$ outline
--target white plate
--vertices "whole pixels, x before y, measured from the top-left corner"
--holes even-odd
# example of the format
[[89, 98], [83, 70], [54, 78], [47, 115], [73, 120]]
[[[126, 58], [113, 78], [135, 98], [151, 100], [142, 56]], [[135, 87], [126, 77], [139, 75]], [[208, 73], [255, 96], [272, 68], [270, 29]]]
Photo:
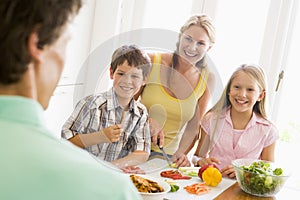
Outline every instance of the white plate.
[[146, 175], [139, 175], [134, 174], [137, 176], [140, 176], [144, 178], [158, 183], [158, 185], [162, 187], [164, 191], [165, 192], [153, 193], [147, 193], [139, 192], [144, 200], [161, 200], [165, 198], [167, 193], [171, 190], [171, 189], [170, 185], [163, 180], [157, 179], [154, 178]]

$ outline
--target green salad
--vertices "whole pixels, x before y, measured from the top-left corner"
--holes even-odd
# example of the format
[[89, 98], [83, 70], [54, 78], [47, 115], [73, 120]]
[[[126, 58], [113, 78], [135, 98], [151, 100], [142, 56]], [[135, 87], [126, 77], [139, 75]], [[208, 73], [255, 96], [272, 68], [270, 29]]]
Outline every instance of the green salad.
[[243, 166], [240, 168], [244, 169], [239, 172], [242, 174], [237, 174], [238, 176], [240, 175], [240, 181], [243, 187], [249, 192], [255, 194], [259, 194], [261, 195], [273, 193], [280, 189], [280, 187], [283, 183], [283, 181], [280, 176], [283, 175], [283, 169], [279, 168], [272, 169], [270, 163], [266, 163], [262, 161], [257, 161], [248, 166]]

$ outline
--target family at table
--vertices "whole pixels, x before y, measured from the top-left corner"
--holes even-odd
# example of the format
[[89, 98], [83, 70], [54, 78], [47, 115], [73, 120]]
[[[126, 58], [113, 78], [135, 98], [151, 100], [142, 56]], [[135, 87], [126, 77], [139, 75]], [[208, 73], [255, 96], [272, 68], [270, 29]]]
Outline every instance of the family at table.
[[[99, 164], [99, 160], [109, 162], [127, 173], [140, 173], [132, 167], [146, 162], [151, 159], [163, 156], [159, 147], [164, 148], [168, 156], [177, 167], [200, 166], [215, 163], [224, 177], [235, 178], [235, 173], [231, 161], [238, 158], [253, 158], [274, 161], [275, 144], [279, 136], [276, 126], [269, 120], [266, 112], [267, 94], [266, 77], [262, 68], [254, 63], [243, 63], [233, 72], [218, 101], [212, 107], [208, 107], [215, 85], [216, 79], [207, 62], [207, 54], [215, 42], [215, 28], [209, 16], [202, 14], [191, 16], [180, 29], [175, 49], [172, 53], [160, 52], [146, 53], [141, 47], [131, 44], [121, 46], [112, 53], [110, 67], [110, 77], [113, 81], [113, 86], [104, 92], [89, 95], [81, 99], [63, 126], [61, 134], [62, 140], [54, 137], [45, 127], [42, 117], [61, 75], [65, 58], [65, 48], [70, 36], [68, 30], [70, 20], [79, 12], [82, 2], [78, 0], [66, 1], [48, 0], [33, 0], [29, 6], [17, 0], [11, 2], [1, 1], [0, 18], [1, 53], [0, 66], [0, 95], [1, 157], [4, 161], [1, 177], [7, 174], [11, 177], [1, 178], [0, 186], [6, 190], [0, 193], [0, 199], [96, 199], [103, 198], [110, 199], [112, 194], [117, 199], [141, 199], [133, 185], [128, 178], [111, 169]], [[192, 160], [188, 156], [189, 152], [193, 154]], [[112, 191], [108, 188], [118, 188]]]
[[[212, 48], [215, 41], [215, 29], [210, 18], [205, 15], [194, 15], [189, 18], [181, 28], [174, 53], [154, 52], [148, 54], [135, 45], [124, 45], [115, 50], [111, 58], [110, 71], [110, 77], [113, 81], [113, 86], [108, 91], [98, 94], [89, 95], [78, 102], [74, 111], [64, 125], [62, 129], [62, 136], [78, 146], [85, 149], [99, 159], [110, 162], [128, 173], [133, 173], [132, 166], [140, 164], [156, 157], [163, 157], [159, 147], [163, 146], [167, 154], [178, 167], [195, 165], [200, 166], [214, 163], [219, 167], [224, 177], [235, 178], [235, 173], [231, 161], [238, 158], [253, 158], [274, 161], [274, 155], [275, 143], [279, 136], [275, 126], [268, 120], [265, 107], [266, 101], [266, 79], [262, 68], [255, 64], [242, 64], [233, 73], [220, 98], [212, 108], [207, 109], [211, 94], [214, 89], [215, 76], [211, 72], [206, 60], [207, 52]], [[197, 141], [198, 146], [191, 161], [187, 155]]]

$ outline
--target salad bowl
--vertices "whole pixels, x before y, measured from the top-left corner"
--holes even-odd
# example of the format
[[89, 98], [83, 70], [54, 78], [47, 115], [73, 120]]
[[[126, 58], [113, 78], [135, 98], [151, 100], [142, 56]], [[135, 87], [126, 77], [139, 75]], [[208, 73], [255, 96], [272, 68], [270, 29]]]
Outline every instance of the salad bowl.
[[288, 172], [284, 169], [278, 166], [272, 162], [262, 160], [248, 159], [238, 159], [231, 162], [234, 167], [237, 181], [241, 189], [245, 192], [252, 195], [264, 197], [269, 197], [273, 196], [279, 192], [285, 183], [289, 176]]

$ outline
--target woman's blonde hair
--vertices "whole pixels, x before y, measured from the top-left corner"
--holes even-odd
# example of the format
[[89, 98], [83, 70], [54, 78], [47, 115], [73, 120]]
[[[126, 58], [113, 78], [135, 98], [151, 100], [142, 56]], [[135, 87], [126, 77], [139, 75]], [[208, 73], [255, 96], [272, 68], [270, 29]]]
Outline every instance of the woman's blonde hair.
[[[211, 46], [215, 43], [215, 28], [210, 17], [204, 14], [199, 14], [201, 15], [194, 15], [190, 17], [180, 29], [180, 31], [177, 43], [176, 44], [176, 49], [173, 58], [173, 65], [176, 66], [178, 62], [178, 53], [180, 41], [180, 39], [182, 35], [187, 29], [193, 25], [203, 28], [206, 32], [209, 38]], [[196, 66], [199, 67], [207, 67], [206, 59], [205, 55], [201, 60], [196, 63]]]
[[[257, 65], [253, 64], [243, 64], [238, 68], [236, 69], [230, 78], [223, 92], [221, 97], [218, 101], [208, 112], [221, 112], [226, 108], [230, 106], [231, 106], [231, 104], [229, 100], [229, 95], [231, 85], [233, 80], [240, 72], [244, 72], [254, 80], [255, 80], [260, 90], [260, 92], [264, 92], [266, 93], [267, 88], [266, 82], [266, 78], [263, 69]], [[264, 98], [259, 101], [256, 102], [254, 106], [253, 111], [258, 114], [262, 117], [266, 119], [267, 119], [266, 104], [266, 95]]]
[[194, 15], [190, 17], [182, 27], [181, 26], [180, 32], [179, 39], [183, 33], [191, 26], [194, 25], [198, 26], [202, 28], [207, 32], [209, 39], [212, 45], [213, 44], [215, 43], [215, 28], [213, 24], [212, 23], [212, 19], [208, 16], [204, 14], [200, 15]]

